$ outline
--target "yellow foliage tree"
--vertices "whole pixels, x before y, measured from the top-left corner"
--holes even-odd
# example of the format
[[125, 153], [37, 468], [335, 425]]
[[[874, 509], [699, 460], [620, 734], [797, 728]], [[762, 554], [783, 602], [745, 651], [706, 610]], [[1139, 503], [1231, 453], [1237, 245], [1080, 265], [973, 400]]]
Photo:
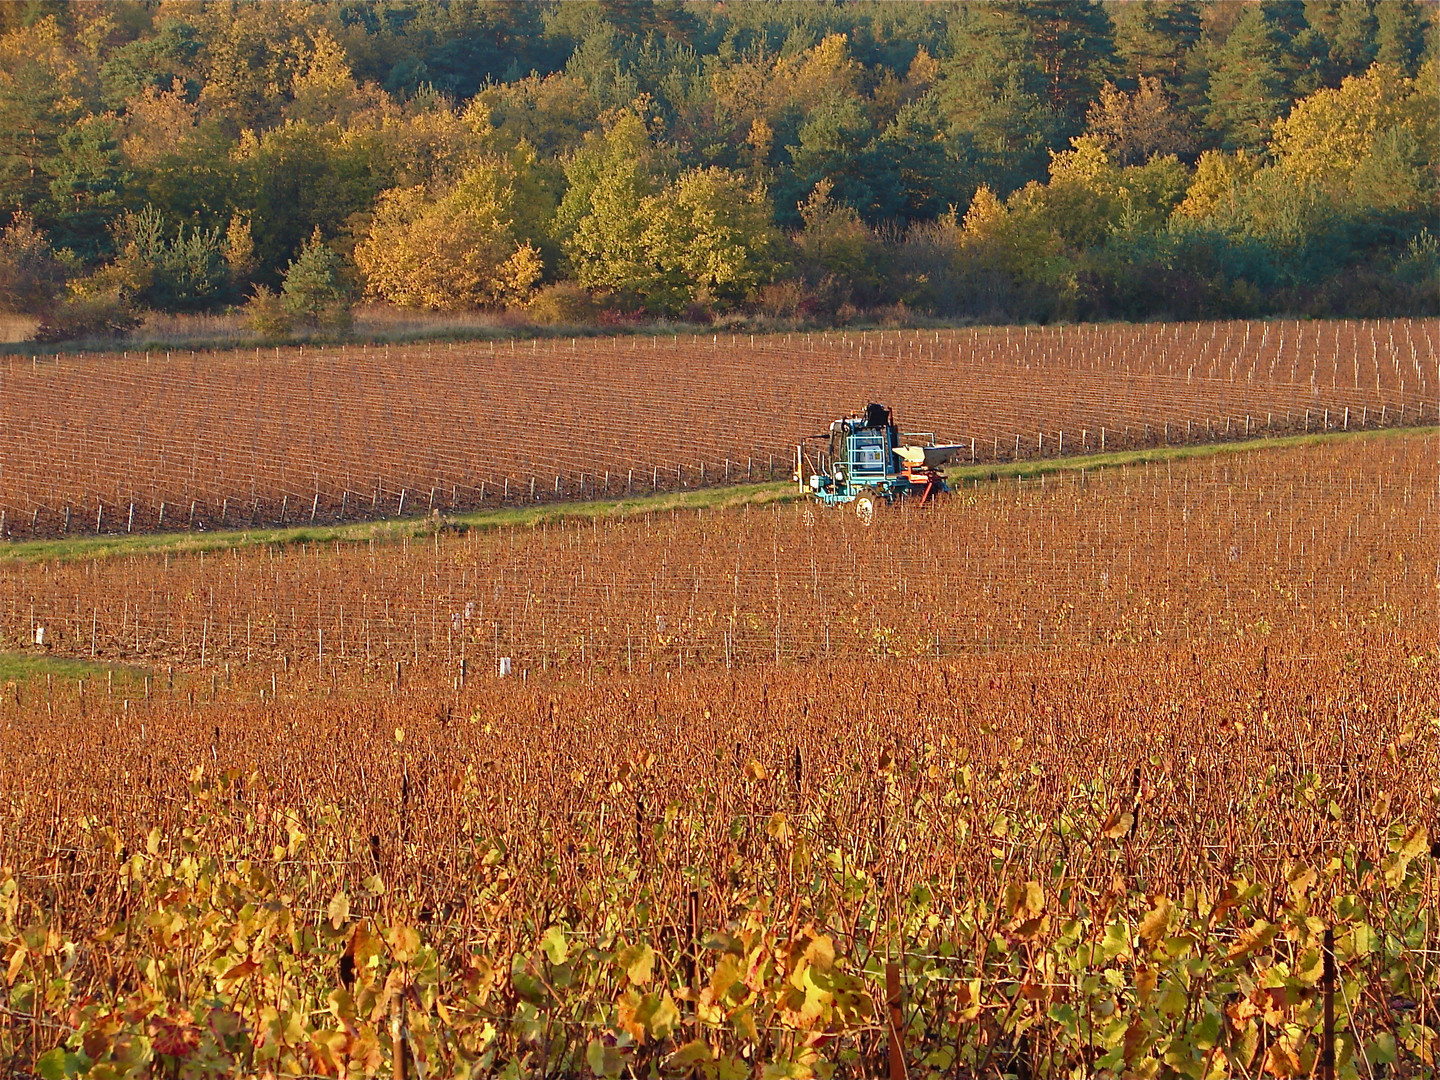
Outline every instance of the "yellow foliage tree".
[[853, 208], [830, 197], [834, 187], [829, 180], [821, 180], [806, 201], [799, 208], [805, 227], [795, 236], [802, 266], [813, 279], [831, 273], [852, 283], [872, 288], [879, 284], [876, 266], [879, 246], [874, 235]]
[[689, 301], [738, 301], [769, 279], [774, 272], [779, 238], [771, 223], [769, 206], [763, 190], [746, 185], [743, 178], [725, 169], [691, 169], [661, 194], [645, 199], [641, 213], [646, 225], [641, 240], [648, 264], [655, 269], [644, 286], [652, 305], [673, 311]]
[[993, 234], [1006, 215], [1005, 205], [988, 185], [982, 183], [977, 189], [963, 220], [963, 228], [968, 237], [975, 239], [982, 239]]
[[818, 101], [827, 92], [854, 93], [864, 68], [851, 57], [848, 38], [843, 33], [829, 34], [812, 48], [803, 54], [798, 63], [782, 60], [776, 63], [777, 74], [789, 74], [793, 80], [794, 88], [802, 97]]
[[325, 28], [316, 31], [312, 44], [300, 50], [300, 66], [292, 81], [292, 99], [285, 111], [287, 118], [301, 120], [316, 124], [332, 121], [344, 124], [359, 109], [378, 104], [380, 94], [372, 89], [364, 90], [357, 85], [343, 49]]
[[865, 68], [851, 56], [847, 35], [836, 33], [827, 36], [807, 51], [771, 60], [761, 52], [717, 68], [710, 78], [711, 92], [718, 115], [726, 117], [741, 130], [751, 127], [758, 118], [764, 120], [767, 128], [772, 128], [792, 110], [807, 112], [826, 100], [862, 97], [861, 88]]
[[1019, 273], [1041, 267], [1057, 253], [1058, 241], [1046, 211], [1046, 187], [1033, 182], [1003, 201], [985, 184], [978, 187], [961, 222], [959, 252], [962, 264], [972, 271]]
[[1437, 141], [1437, 100], [1433, 82], [1422, 92], [1416, 79], [1405, 78], [1400, 69], [1376, 63], [1364, 75], [1346, 77], [1339, 88], [1324, 88], [1297, 103], [1288, 116], [1276, 121], [1272, 146], [1282, 168], [1305, 183], [1345, 183], [1375, 150], [1378, 141], [1387, 134], [1405, 132], [1433, 154]]
[[1137, 164], [1157, 155], [1185, 152], [1190, 147], [1180, 115], [1176, 113], [1158, 78], [1141, 76], [1136, 92], [1124, 93], [1107, 81], [1101, 88], [1098, 100], [1091, 106], [1087, 116], [1088, 131], [1099, 139], [1125, 164]]
[[198, 132], [199, 108], [188, 99], [183, 83], [177, 76], [168, 91], [147, 85], [137, 97], [128, 102], [119, 128], [121, 149], [128, 164], [151, 169], [178, 154], [194, 153], [196, 148], [192, 145]]
[[446, 97], [426, 89], [402, 104], [387, 99], [352, 116], [347, 131], [372, 135], [380, 148], [376, 160], [383, 161], [390, 171], [394, 187], [424, 185], [435, 191], [454, 186], [465, 172], [501, 152], [487, 108], [476, 99], [463, 110], [457, 110]]
[[1033, 224], [1076, 246], [1087, 247], [1101, 244], [1116, 221], [1123, 206], [1120, 190], [1120, 173], [1105, 146], [1097, 137], [1087, 135], [1072, 139], [1070, 151], [1052, 152], [1049, 184], [1024, 188], [1012, 202], [1012, 209], [1024, 209], [1037, 218]]
[[516, 181], [514, 168], [506, 161], [493, 161], [471, 168], [452, 191], [433, 199], [423, 186], [393, 189], [381, 195], [370, 230], [355, 248], [355, 263], [365, 277], [367, 292], [402, 306], [446, 310], [521, 302], [530, 295], [543, 270], [540, 252], [530, 241], [516, 236]]
[[1181, 216], [1198, 219], [1209, 215], [1234, 200], [1241, 186], [1259, 170], [1259, 161], [1242, 149], [1230, 154], [1218, 151], [1205, 151], [1197, 162], [1194, 176], [1183, 199], [1175, 212]]

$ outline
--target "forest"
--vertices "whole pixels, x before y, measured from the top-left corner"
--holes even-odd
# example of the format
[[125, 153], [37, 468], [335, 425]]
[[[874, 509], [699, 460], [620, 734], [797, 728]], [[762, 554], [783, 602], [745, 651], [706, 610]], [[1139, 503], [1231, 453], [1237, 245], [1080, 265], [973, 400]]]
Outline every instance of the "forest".
[[259, 336], [342, 331], [359, 301], [439, 312], [511, 311], [534, 323], [600, 326], [744, 318], [763, 326], [1184, 318], [1428, 315], [1440, 309], [1440, 226], [1437, 222], [1437, 5], [1427, 0], [1011, 0], [1003, 3], [449, 2], [61, 2], [30, 0], [0, 7], [0, 314], [28, 317], [40, 341], [123, 333], [150, 313], [240, 312]]

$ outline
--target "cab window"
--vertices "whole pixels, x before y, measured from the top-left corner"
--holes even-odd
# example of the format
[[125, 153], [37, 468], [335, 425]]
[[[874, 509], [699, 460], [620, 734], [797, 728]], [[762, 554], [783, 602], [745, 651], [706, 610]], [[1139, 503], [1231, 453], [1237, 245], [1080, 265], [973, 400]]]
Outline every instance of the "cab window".
[[853, 468], [857, 471], [884, 472], [884, 439], [880, 436], [860, 436], [856, 438], [853, 450]]

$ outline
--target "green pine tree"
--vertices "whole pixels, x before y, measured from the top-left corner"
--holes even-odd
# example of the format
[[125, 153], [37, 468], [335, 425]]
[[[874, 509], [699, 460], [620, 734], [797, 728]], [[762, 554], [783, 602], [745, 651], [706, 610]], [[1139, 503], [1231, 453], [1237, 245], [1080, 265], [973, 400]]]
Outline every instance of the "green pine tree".
[[1408, 76], [1415, 76], [1424, 50], [1425, 28], [1420, 5], [1413, 0], [1383, 0], [1375, 7], [1376, 35], [1376, 47], [1375, 58], [1378, 62], [1395, 65]]
[[1288, 100], [1281, 65], [1282, 34], [1258, 5], [1247, 5], [1231, 33], [1219, 50], [1212, 67], [1208, 95], [1208, 123], [1220, 133], [1224, 148], [1258, 150], [1266, 144], [1275, 120], [1283, 113]]
[[338, 326], [349, 321], [349, 293], [339, 256], [324, 243], [317, 228], [305, 243], [298, 257], [291, 262], [285, 274], [282, 289], [282, 303], [286, 311], [300, 321], [312, 326]]
[[1114, 74], [1115, 56], [1113, 23], [1105, 8], [1096, 0], [1013, 0], [1007, 5], [1028, 23], [1028, 34], [1035, 58], [1045, 73], [1047, 84], [1046, 94], [1050, 107], [1065, 120], [1068, 135], [1078, 133], [1083, 127], [1086, 111], [1106, 79]]
[[1133, 0], [1133, 2], [1116, 5], [1114, 13], [1116, 47], [1120, 69], [1130, 79], [1153, 77], [1172, 82], [1180, 77], [1184, 57], [1200, 40], [1202, 26], [1199, 5], [1195, 0]]
[[1363, 73], [1374, 59], [1376, 22], [1373, 4], [1356, 0], [1309, 0], [1305, 7], [1305, 15], [1310, 27], [1324, 39], [1326, 58], [1323, 75], [1325, 85], [1337, 86], [1345, 76]]
[[991, 186], [1005, 194], [1031, 180], [1043, 179], [1048, 167], [1049, 150], [1062, 148], [1067, 130], [1064, 118], [1048, 105], [1048, 77], [1036, 57], [1026, 25], [1008, 8], [986, 8], [962, 27], [957, 34], [954, 54], [943, 64], [934, 95], [950, 157], [988, 180]]
[[49, 185], [48, 199], [42, 203], [45, 220], [57, 248], [67, 248], [84, 260], [92, 260], [109, 253], [112, 247], [111, 226], [121, 213], [123, 196], [127, 186], [133, 179], [133, 173], [124, 167], [116, 138], [116, 121], [106, 116], [89, 116], [71, 126], [58, 137], [58, 152], [48, 165], [53, 177]]

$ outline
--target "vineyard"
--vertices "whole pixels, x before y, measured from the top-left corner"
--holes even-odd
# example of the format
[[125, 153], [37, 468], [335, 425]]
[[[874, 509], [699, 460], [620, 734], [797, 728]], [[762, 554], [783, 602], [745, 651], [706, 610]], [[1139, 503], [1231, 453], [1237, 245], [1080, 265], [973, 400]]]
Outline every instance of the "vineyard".
[[869, 531], [844, 512], [809, 514], [794, 505], [553, 523], [533, 530], [445, 533], [401, 544], [310, 544], [284, 549], [240, 549], [189, 559], [138, 557], [11, 565], [0, 582], [0, 649], [32, 641], [39, 627], [54, 647], [74, 656], [211, 670], [263, 668], [333, 682], [418, 675], [447, 686], [471, 671], [486, 675], [508, 656], [517, 673], [684, 672], [688, 666], [956, 656], [998, 648], [1251, 636], [1260, 641], [1272, 629], [1351, 632], [1372, 625], [1422, 632], [1434, 626], [1434, 580], [1425, 567], [1440, 511], [1434, 482], [1435, 436], [1385, 434], [1353, 442], [982, 484], [963, 489], [932, 510], [894, 509], [881, 528]]
[[294, 348], [206, 354], [139, 353], [116, 356], [11, 357], [0, 362], [0, 537], [21, 538], [364, 519], [788, 477], [797, 444], [865, 395], [893, 406], [902, 422], [967, 446], [966, 460], [979, 463], [1279, 434], [1406, 426], [1435, 422], [1440, 326], [1431, 320], [1256, 322], [778, 334], [758, 337], [721, 334], [386, 347]]
[[1433, 1077], [1440, 1048], [1440, 669], [1435, 602], [1436, 434], [1397, 430], [1284, 449], [972, 485], [925, 511], [894, 510], [875, 528], [789, 504], [434, 534], [396, 545], [356, 542], [216, 553], [7, 563], [0, 579], [0, 647], [93, 663], [90, 676], [14, 678], [0, 697], [0, 1053], [47, 1076], [1076, 1077]]

